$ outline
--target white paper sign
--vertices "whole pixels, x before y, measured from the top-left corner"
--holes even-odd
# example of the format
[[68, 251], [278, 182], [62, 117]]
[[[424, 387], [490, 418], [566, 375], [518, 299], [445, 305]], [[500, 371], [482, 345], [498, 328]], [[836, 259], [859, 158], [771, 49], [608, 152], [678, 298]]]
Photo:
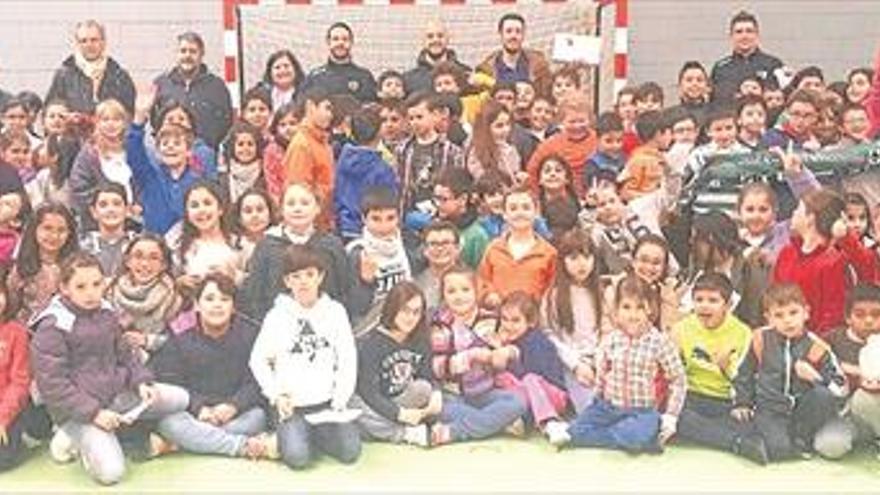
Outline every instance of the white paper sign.
[[563, 62], [583, 62], [593, 65], [599, 65], [601, 54], [601, 38], [595, 36], [566, 33], [558, 33], [554, 37], [552, 56], [554, 61]]

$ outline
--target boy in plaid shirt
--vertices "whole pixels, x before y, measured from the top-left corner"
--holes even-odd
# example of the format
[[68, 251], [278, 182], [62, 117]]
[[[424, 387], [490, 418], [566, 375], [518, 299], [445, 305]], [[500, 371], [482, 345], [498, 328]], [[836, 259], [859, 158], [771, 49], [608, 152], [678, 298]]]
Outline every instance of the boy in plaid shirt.
[[[593, 363], [597, 394], [595, 401], [580, 414], [568, 430], [572, 445], [617, 448], [633, 452], [648, 451], [657, 452], [675, 434], [678, 416], [682, 408], [686, 390], [686, 378], [681, 360], [671, 339], [650, 324], [658, 308], [655, 292], [641, 280], [631, 274], [618, 285], [616, 297], [616, 320], [618, 327], [603, 337]], [[663, 413], [658, 412], [654, 388], [654, 378], [661, 370], [669, 382], [669, 397]]]

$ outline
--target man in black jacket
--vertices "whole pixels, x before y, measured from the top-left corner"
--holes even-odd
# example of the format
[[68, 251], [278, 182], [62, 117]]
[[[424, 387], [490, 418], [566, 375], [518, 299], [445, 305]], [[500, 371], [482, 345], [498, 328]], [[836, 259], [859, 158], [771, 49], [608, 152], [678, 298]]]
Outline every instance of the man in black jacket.
[[87, 20], [77, 24], [75, 32], [76, 52], [67, 58], [56, 72], [46, 98], [47, 102], [57, 98], [65, 101], [72, 112], [83, 114], [92, 114], [99, 102], [108, 99], [117, 99], [130, 113], [134, 111], [135, 89], [133, 82], [128, 72], [106, 53], [106, 33], [103, 25], [94, 20]]
[[154, 82], [157, 90], [156, 101], [151, 120], [154, 127], [159, 125], [158, 118], [161, 112], [172, 100], [184, 105], [192, 112], [196, 120], [194, 132], [215, 150], [225, 136], [232, 122], [232, 106], [229, 92], [223, 80], [210, 72], [203, 62], [205, 51], [204, 42], [200, 35], [194, 32], [186, 32], [178, 36], [177, 63], [172, 69], [156, 78]]
[[713, 101], [732, 102], [742, 81], [748, 77], [756, 77], [760, 80], [775, 79], [775, 71], [783, 66], [782, 61], [776, 57], [765, 53], [759, 49], [760, 38], [757, 18], [749, 12], [742, 11], [733, 16], [730, 22], [730, 35], [733, 53], [716, 62], [711, 71], [711, 78], [713, 89]]
[[336, 22], [329, 27], [326, 37], [329, 50], [329, 57], [327, 63], [312, 70], [307, 79], [301, 92], [305, 95], [309, 88], [315, 85], [325, 87], [329, 94], [349, 94], [355, 97], [361, 103], [376, 101], [377, 95], [377, 85], [372, 73], [368, 70], [353, 63], [351, 55], [351, 51], [354, 40], [354, 36], [350, 26], [343, 22]]
[[438, 20], [432, 20], [427, 24], [424, 34], [424, 47], [419, 54], [416, 61], [416, 67], [404, 73], [404, 83], [406, 94], [411, 94], [422, 91], [433, 91], [432, 72], [437, 63], [448, 61], [458, 66], [464, 73], [468, 74], [473, 70], [458, 60], [454, 51], [449, 48], [449, 34], [444, 24]]

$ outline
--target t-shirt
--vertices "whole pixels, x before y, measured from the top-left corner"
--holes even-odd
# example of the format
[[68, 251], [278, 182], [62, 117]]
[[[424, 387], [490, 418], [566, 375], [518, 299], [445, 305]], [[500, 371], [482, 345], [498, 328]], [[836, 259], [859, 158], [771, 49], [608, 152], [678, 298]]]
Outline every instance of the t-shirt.
[[431, 202], [433, 195], [434, 177], [438, 171], [437, 169], [438, 165], [434, 163], [434, 143], [423, 144], [416, 141], [412, 147], [412, 158], [413, 196], [417, 210], [419, 204], [423, 202]]
[[[720, 326], [714, 329], [707, 329], [693, 313], [674, 326], [673, 331], [686, 372], [688, 391], [728, 401], [731, 397], [732, 379], [747, 351], [751, 341], [751, 329], [734, 316], [729, 315]], [[720, 368], [713, 357], [723, 352], [728, 355], [728, 363], [725, 369]]]

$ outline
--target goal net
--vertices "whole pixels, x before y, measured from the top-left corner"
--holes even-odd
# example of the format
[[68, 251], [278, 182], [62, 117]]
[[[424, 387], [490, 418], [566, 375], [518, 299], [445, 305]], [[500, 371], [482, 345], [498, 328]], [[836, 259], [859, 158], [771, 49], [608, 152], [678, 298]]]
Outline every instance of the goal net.
[[308, 4], [282, 5], [243, 5], [239, 7], [238, 26], [241, 42], [241, 75], [243, 88], [250, 88], [262, 78], [267, 57], [276, 50], [288, 48], [296, 55], [306, 72], [326, 62], [327, 54], [325, 31], [333, 22], [343, 21], [352, 26], [355, 36], [353, 56], [356, 63], [371, 70], [375, 76], [388, 69], [403, 71], [413, 68], [422, 45], [424, 27], [430, 20], [441, 19], [446, 25], [451, 38], [450, 45], [463, 62], [475, 67], [489, 52], [500, 46], [496, 22], [506, 12], [518, 12], [527, 20], [526, 46], [544, 51], [550, 60], [554, 36], [558, 33], [595, 34], [600, 23], [598, 31], [602, 37], [602, 61], [597, 71], [587, 71], [586, 91], [604, 108], [613, 90], [613, 7], [604, 8], [601, 16], [597, 16], [597, 3], [585, 0], [571, 0], [559, 2], [463, 5], [420, 5], [406, 4], [376, 5], [364, 4], [335, 6]]

